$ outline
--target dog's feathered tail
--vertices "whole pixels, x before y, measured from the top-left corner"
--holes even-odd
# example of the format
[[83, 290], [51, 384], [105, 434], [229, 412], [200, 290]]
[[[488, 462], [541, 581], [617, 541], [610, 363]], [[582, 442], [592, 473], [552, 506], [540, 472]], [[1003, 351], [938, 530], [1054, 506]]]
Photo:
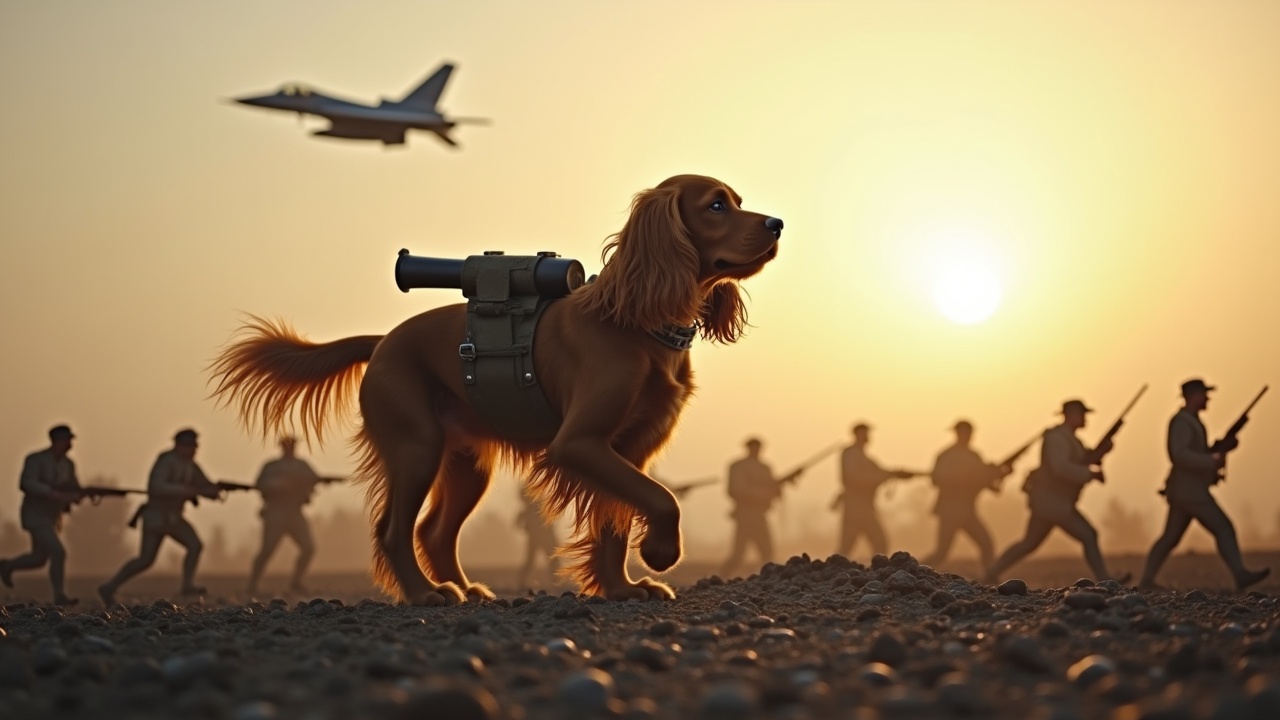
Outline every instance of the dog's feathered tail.
[[283, 321], [271, 321], [255, 315], [237, 331], [240, 336], [223, 349], [208, 368], [217, 384], [212, 395], [220, 405], [236, 405], [240, 424], [264, 437], [289, 431], [293, 420], [305, 440], [323, 442], [324, 429], [331, 410], [347, 411], [354, 398], [364, 366], [383, 336], [356, 336], [325, 343], [314, 343], [305, 339]]

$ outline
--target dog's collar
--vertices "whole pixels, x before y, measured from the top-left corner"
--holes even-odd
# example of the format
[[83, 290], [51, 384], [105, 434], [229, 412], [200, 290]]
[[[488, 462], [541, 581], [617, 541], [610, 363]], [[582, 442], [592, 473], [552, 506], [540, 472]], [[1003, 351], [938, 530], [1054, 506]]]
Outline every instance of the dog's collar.
[[666, 325], [658, 330], [651, 330], [650, 334], [661, 343], [673, 349], [680, 351], [686, 351], [690, 349], [701, 325], [696, 322], [692, 325], [687, 327], [671, 325]]

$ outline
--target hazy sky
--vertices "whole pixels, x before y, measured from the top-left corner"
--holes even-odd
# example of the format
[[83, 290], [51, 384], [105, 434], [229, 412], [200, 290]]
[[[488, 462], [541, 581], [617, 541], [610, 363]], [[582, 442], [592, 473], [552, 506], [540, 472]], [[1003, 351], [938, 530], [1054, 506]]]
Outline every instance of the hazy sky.
[[[700, 390], [659, 470], [680, 479], [721, 473], [750, 433], [766, 439], [765, 455], [780, 471], [847, 433], [855, 419], [874, 424], [873, 453], [887, 464], [928, 467], [958, 416], [975, 421], [977, 448], [1001, 456], [1050, 423], [1062, 400], [1079, 395], [1100, 410], [1082, 436], [1093, 443], [1140, 384], [1152, 383], [1106, 463], [1110, 482], [1086, 490], [1082, 506], [1096, 517], [1111, 497], [1163, 513], [1164, 430], [1182, 380], [1199, 375], [1221, 386], [1205, 419], [1216, 436], [1264, 383], [1280, 381], [1280, 4], [1269, 2], [990, 3], [960, 2], [118, 2], [0, 0], [0, 324], [5, 342], [0, 387], [0, 452], [12, 481], [0, 484], [0, 518], [17, 520], [17, 475], [24, 453], [43, 447], [51, 424], [72, 423], [82, 478], [102, 473], [137, 487], [179, 426], [201, 430], [200, 463], [215, 477], [250, 481], [269, 451], [208, 400], [205, 367], [247, 311], [286, 318], [313, 340], [386, 331], [415, 312], [461, 299], [451, 291], [398, 292], [391, 271], [398, 248], [435, 256], [555, 250], [597, 271], [602, 241], [621, 226], [632, 194], [679, 172], [715, 175], [744, 195], [746, 208], [781, 216], [787, 225], [779, 258], [749, 283], [752, 330], [737, 345], [692, 350]], [[446, 59], [459, 65], [441, 103], [452, 114], [493, 118], [493, 126], [458, 128], [458, 152], [416, 133], [402, 149], [309, 137], [326, 123], [226, 103], [295, 80], [357, 101], [400, 96]], [[1231, 514], [1269, 525], [1276, 519], [1280, 388], [1257, 408], [1219, 497]], [[991, 319], [967, 326], [946, 319], [934, 302], [937, 264], [993, 275], [1002, 293]], [[688, 532], [705, 539], [727, 531], [723, 490], [702, 491], [688, 502]], [[789, 507], [793, 517], [820, 512], [836, 489], [834, 460], [813, 470]], [[256, 501], [242, 497], [188, 514], [200, 528], [220, 521], [257, 533]], [[343, 442], [313, 453], [318, 469], [337, 474], [349, 467]], [[510, 481], [497, 484], [486, 506], [515, 512]], [[360, 502], [354, 490], [326, 490], [318, 507]]]

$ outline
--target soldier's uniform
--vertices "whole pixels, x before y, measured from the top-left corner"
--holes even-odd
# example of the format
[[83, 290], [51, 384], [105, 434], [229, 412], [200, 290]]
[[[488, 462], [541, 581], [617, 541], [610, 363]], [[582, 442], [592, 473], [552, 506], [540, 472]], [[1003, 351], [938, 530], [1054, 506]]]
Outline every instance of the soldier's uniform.
[[[1111, 579], [1100, 550], [1097, 531], [1079, 511], [1076, 504], [1085, 485], [1094, 478], [1091, 462], [1095, 462], [1092, 452], [1086, 449], [1076, 435], [1074, 429], [1065, 422], [1045, 432], [1041, 446], [1041, 466], [1031, 472], [1024, 487], [1031, 513], [1024, 537], [1006, 550], [988, 571], [987, 580], [993, 582], [1005, 571], [1039, 547], [1056, 526], [1081, 543], [1087, 563], [1098, 579]], [[1092, 412], [1081, 401], [1067, 401], [1062, 414]], [[1121, 580], [1128, 581], [1128, 573]]]
[[[52, 447], [28, 454], [24, 461], [19, 483], [23, 496], [20, 512], [21, 527], [31, 535], [32, 551], [11, 560], [0, 560], [0, 580], [6, 587], [12, 587], [11, 575], [14, 571], [41, 568], [47, 561], [55, 604], [74, 604], [76, 600], [66, 597], [64, 588], [66, 550], [59, 537], [63, 514], [69, 511], [69, 504], [51, 496], [57, 493], [74, 493], [80, 489], [74, 463], [64, 452], [59, 453]], [[67, 426], [58, 426], [48, 431], [52, 442], [69, 441], [75, 437]]]
[[989, 532], [976, 513], [977, 498], [983, 490], [993, 489], [997, 480], [1007, 474], [1007, 469], [984, 461], [978, 453], [970, 447], [957, 443], [938, 455], [930, 477], [939, 490], [934, 510], [939, 520], [936, 550], [922, 562], [933, 566], [946, 560], [957, 531], [963, 531], [971, 538], [978, 550], [983, 568], [990, 567], [994, 558], [993, 544]]
[[[1167, 435], [1167, 450], [1172, 466], [1162, 492], [1170, 507], [1164, 531], [1151, 549], [1144, 569], [1141, 585], [1155, 587], [1155, 578], [1168, 556], [1181, 540], [1192, 520], [1196, 520], [1214, 536], [1219, 553], [1231, 572], [1238, 587], [1244, 588], [1266, 577], [1270, 570], [1250, 572], [1244, 566], [1234, 525], [1211, 494], [1209, 488], [1217, 482], [1219, 465], [1211, 453], [1206, 429], [1199, 417], [1198, 410], [1183, 406], [1170, 420]], [[1183, 385], [1184, 397], [1193, 392], [1206, 393], [1216, 388], [1204, 384], [1203, 380], [1191, 380]]]
[[186, 549], [182, 572], [182, 594], [202, 594], [206, 591], [193, 583], [203, 545], [194, 528], [186, 521], [183, 510], [187, 502], [193, 499], [193, 493], [215, 499], [219, 493], [217, 485], [211, 482], [192, 458], [185, 457], [178, 446], [189, 444], [194, 448], [196, 441], [196, 432], [184, 429], [175, 435], [175, 448], [161, 453], [156, 459], [149, 477], [147, 502], [139, 510], [135, 520], [140, 520], [142, 525], [140, 555], [127, 562], [112, 578], [98, 589], [106, 605], [114, 603], [114, 593], [124, 583], [153, 565], [163, 540], [167, 537], [173, 538]]
[[287, 455], [264, 464], [256, 481], [256, 486], [264, 500], [261, 515], [263, 522], [262, 545], [252, 565], [249, 587], [250, 594], [254, 593], [267, 563], [283, 538], [287, 535], [293, 539], [299, 550], [290, 586], [295, 591], [303, 590], [302, 579], [315, 554], [315, 545], [309, 524], [302, 508], [310, 502], [315, 486], [321, 479], [304, 459]]
[[553, 580], [559, 568], [559, 558], [554, 555], [560, 544], [554, 526], [542, 517], [538, 504], [522, 492], [521, 495], [522, 507], [515, 524], [526, 534], [525, 557], [517, 581], [517, 587], [525, 587], [529, 576], [535, 566], [538, 557], [546, 558], [547, 565], [547, 573]]
[[847, 555], [851, 552], [859, 537], [865, 535], [874, 554], [885, 554], [888, 548], [887, 539], [875, 507], [875, 497], [881, 485], [896, 475], [894, 471], [884, 469], [873, 459], [868, 456], [863, 445], [856, 443], [844, 449], [841, 455], [841, 476], [843, 513], [838, 554]]
[[[754, 546], [762, 564], [773, 560], [773, 542], [766, 514], [781, 493], [781, 485], [774, 475], [771, 467], [756, 457], [749, 456], [731, 463], [728, 473], [728, 493], [735, 505], [731, 516], [736, 523], [731, 551], [720, 573], [726, 577], [731, 576], [741, 564], [749, 544]], [[748, 447], [759, 447], [759, 441], [754, 439], [747, 442]]]

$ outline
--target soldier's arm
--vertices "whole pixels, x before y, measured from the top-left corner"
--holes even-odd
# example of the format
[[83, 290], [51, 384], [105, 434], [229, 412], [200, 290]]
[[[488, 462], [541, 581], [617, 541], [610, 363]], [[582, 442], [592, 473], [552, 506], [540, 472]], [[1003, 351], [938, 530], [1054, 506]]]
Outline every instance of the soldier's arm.
[[32, 455], [25, 459], [20, 479], [20, 488], [24, 494], [40, 497], [51, 497], [56, 491], [51, 485], [40, 479], [39, 457]]
[[1088, 465], [1071, 461], [1071, 448], [1067, 438], [1058, 433], [1049, 433], [1043, 441], [1043, 454], [1045, 462], [1051, 474], [1068, 482], [1083, 486], [1093, 478], [1093, 474]]
[[1175, 468], [1201, 474], [1212, 473], [1217, 467], [1216, 461], [1208, 451], [1197, 451], [1191, 447], [1194, 440], [1194, 432], [1189, 423], [1179, 422], [1175, 419], [1170, 426], [1168, 436], [1168, 453], [1171, 461]]
[[206, 475], [198, 464], [193, 463], [195, 474], [195, 481], [194, 485], [197, 493], [212, 497], [216, 497], [221, 491], [217, 484], [208, 479]]

